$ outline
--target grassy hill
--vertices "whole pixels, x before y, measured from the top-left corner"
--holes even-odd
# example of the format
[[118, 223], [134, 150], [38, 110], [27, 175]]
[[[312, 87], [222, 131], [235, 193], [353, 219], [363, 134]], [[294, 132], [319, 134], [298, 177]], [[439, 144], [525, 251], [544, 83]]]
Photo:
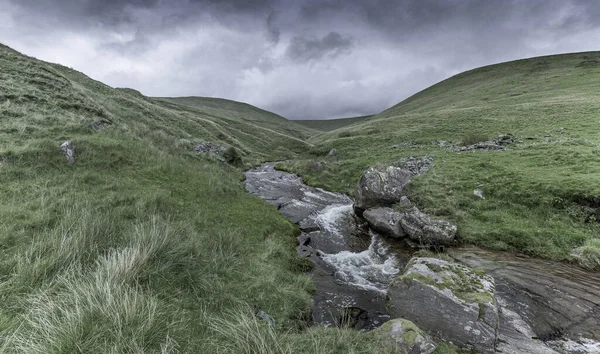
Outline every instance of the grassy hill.
[[[311, 132], [294, 124], [286, 125], [272, 114], [228, 101], [202, 99], [201, 108], [149, 98], [131, 89], [114, 89], [63, 66], [42, 62], [0, 45], [0, 243], [0, 352], [23, 353], [293, 353], [366, 353], [384, 350], [371, 334], [316, 328], [305, 330], [310, 313], [311, 281], [303, 274], [309, 265], [296, 256], [296, 228], [265, 202], [246, 193], [241, 184], [242, 170], [193, 151], [194, 143], [208, 141], [238, 148], [247, 164], [265, 160], [292, 158], [310, 147], [303, 139]], [[75, 145], [76, 163], [69, 165], [58, 147], [69, 138]], [[261, 309], [278, 319], [277, 327], [270, 327], [253, 314]]]
[[[198, 111], [210, 116], [218, 117], [231, 123], [235, 122], [239, 123], [241, 122], [259, 126], [260, 128], [270, 129], [276, 133], [299, 138], [303, 140], [317, 133], [316, 131], [305, 126], [289, 120], [276, 114], [269, 112], [248, 104], [225, 99], [202, 97], [171, 97], [169, 98], [156, 98], [160, 100], [190, 107], [198, 108]], [[247, 130], [247, 126], [240, 126], [240, 129]]]
[[[488, 66], [465, 72], [443, 81], [360, 123], [312, 137], [309, 141], [315, 145], [305, 159], [288, 163], [284, 168], [302, 174], [309, 183], [334, 190], [353, 193], [356, 180], [367, 167], [378, 162], [392, 162], [406, 156], [429, 155], [434, 157], [436, 165], [430, 172], [416, 179], [409, 189], [410, 196], [426, 211], [447, 219], [459, 225], [459, 241], [546, 258], [576, 261], [589, 268], [600, 267], [600, 244], [598, 222], [600, 218], [600, 186], [597, 181], [600, 168], [600, 80], [600, 52], [591, 52], [533, 58]], [[507, 151], [471, 152], [455, 153], [447, 146], [490, 139], [505, 133], [515, 134], [520, 141]], [[333, 146], [339, 151], [335, 158], [324, 157]], [[474, 189], [482, 189], [485, 200], [474, 195]]]
[[296, 120], [295, 122], [299, 124], [318, 131], [323, 132], [327, 132], [342, 128], [350, 125], [357, 124], [373, 116], [359, 116], [361, 117], [341, 118], [337, 119], [315, 120]]

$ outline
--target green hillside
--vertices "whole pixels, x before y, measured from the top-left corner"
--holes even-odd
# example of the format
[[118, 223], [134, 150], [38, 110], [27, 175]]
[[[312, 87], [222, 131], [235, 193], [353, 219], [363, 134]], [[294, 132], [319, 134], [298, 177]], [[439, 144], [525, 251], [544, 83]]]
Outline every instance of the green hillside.
[[[27, 57], [0, 45], [0, 255], [0, 353], [283, 353], [346, 352], [365, 353], [383, 350], [371, 334], [316, 328], [305, 330], [310, 314], [310, 295], [314, 285], [304, 273], [309, 265], [296, 256], [296, 228], [262, 200], [248, 194], [241, 185], [242, 169], [193, 150], [194, 144], [207, 141], [237, 148], [246, 164], [293, 157], [310, 147], [303, 140], [309, 130], [274, 122], [274, 115], [226, 101], [208, 100], [212, 108], [195, 108], [145, 97], [131, 89], [114, 89], [67, 68]], [[75, 163], [70, 166], [58, 147], [68, 139], [75, 144]], [[260, 309], [277, 318], [277, 327], [270, 327], [254, 315]], [[239, 115], [246, 110], [252, 112], [253, 121]]]
[[[356, 180], [367, 167], [378, 162], [392, 162], [406, 156], [429, 155], [434, 157], [436, 165], [430, 172], [416, 179], [410, 189], [410, 196], [425, 210], [456, 223], [459, 228], [459, 239], [464, 242], [541, 257], [577, 261], [588, 267], [600, 267], [600, 241], [598, 237], [600, 186], [597, 181], [600, 165], [600, 52], [592, 52], [533, 58], [488, 66], [465, 72], [443, 81], [360, 123], [316, 136], [308, 140], [315, 145], [305, 159], [288, 163], [284, 168], [302, 174], [309, 183], [334, 190], [353, 193]], [[452, 146], [492, 139], [507, 132], [521, 140], [505, 151], [452, 152]], [[335, 158], [324, 156], [334, 146], [338, 152]], [[474, 195], [474, 189], [482, 189], [485, 200]]]
[[278, 133], [283, 133], [289, 136], [305, 139], [316, 133], [315, 131], [271, 112], [266, 111], [248, 104], [225, 99], [201, 97], [172, 97], [170, 98], [158, 98], [156, 99], [190, 107], [197, 108], [199, 112], [210, 116], [219, 117], [224, 120], [231, 122], [242, 122], [260, 126], [260, 127], [270, 129]]
[[360, 123], [373, 116], [361, 116], [359, 117], [341, 118], [337, 119], [315, 120], [298, 120], [294, 121], [299, 124], [315, 130], [323, 132], [327, 132], [351, 125]]

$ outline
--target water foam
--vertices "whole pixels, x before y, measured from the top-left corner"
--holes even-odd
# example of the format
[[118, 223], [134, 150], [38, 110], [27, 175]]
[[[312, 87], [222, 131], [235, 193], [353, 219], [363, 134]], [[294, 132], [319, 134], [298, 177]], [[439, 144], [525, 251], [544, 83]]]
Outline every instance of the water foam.
[[326, 254], [321, 258], [336, 269], [336, 278], [351, 285], [368, 290], [375, 291], [386, 294], [387, 287], [400, 271], [395, 256], [388, 253], [388, 249], [383, 242], [375, 234], [371, 233], [371, 242], [368, 249], [357, 253], [348, 251], [344, 251], [334, 254]]
[[343, 236], [340, 231], [338, 223], [345, 217], [349, 216], [353, 211], [352, 204], [342, 205], [337, 204], [328, 206], [321, 211], [319, 213], [315, 218], [316, 222], [325, 230], [329, 232], [338, 236]]

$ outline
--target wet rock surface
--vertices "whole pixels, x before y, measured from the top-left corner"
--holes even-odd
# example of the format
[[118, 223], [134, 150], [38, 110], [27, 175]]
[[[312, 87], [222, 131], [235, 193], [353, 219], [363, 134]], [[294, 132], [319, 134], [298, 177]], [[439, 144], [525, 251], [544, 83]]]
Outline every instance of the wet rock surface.
[[[600, 353], [600, 273], [588, 271], [575, 266], [559, 262], [519, 257], [509, 253], [488, 251], [472, 246], [464, 246], [448, 250], [449, 254], [469, 266], [482, 268], [496, 280], [496, 291], [501, 307], [501, 323], [500, 338], [507, 337], [499, 347], [505, 346], [520, 347], [519, 341], [526, 339], [530, 340], [539, 338], [560, 353]], [[518, 328], [517, 333], [510, 331], [503, 325], [512, 322], [510, 314], [517, 315], [522, 325], [513, 328]], [[520, 351], [504, 350], [508, 353]]]
[[437, 337], [450, 341], [462, 347], [473, 348], [482, 353], [494, 353], [498, 321], [498, 309], [496, 303], [494, 281], [492, 277], [484, 274], [479, 274], [464, 265], [435, 258], [414, 258], [409, 263], [404, 273], [393, 281], [388, 288], [387, 301], [388, 309], [392, 317], [398, 317], [407, 319], [413, 322], [418, 326]]

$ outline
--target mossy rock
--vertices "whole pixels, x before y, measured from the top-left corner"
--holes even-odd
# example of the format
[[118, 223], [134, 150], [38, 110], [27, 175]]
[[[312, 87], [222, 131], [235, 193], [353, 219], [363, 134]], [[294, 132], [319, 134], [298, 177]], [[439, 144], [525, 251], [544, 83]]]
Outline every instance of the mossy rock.
[[412, 322], [402, 318], [398, 318], [386, 322], [380, 327], [373, 331], [376, 335], [381, 336], [383, 340], [392, 341], [398, 353], [414, 353], [429, 354], [435, 351], [437, 345], [428, 335]]

